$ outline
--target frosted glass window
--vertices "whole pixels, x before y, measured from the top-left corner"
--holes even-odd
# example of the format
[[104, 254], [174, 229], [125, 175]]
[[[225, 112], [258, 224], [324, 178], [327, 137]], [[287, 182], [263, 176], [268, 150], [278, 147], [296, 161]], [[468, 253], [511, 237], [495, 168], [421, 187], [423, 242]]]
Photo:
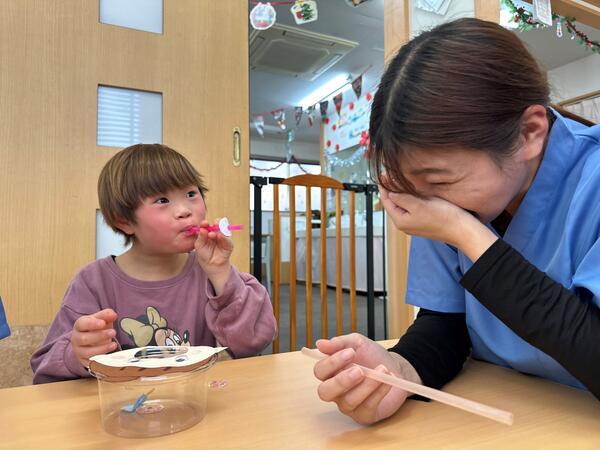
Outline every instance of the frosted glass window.
[[96, 259], [98, 259], [111, 255], [117, 256], [125, 252], [130, 246], [125, 246], [124, 242], [124, 238], [122, 235], [115, 232], [105, 222], [100, 210], [96, 210]]
[[163, 32], [163, 0], [100, 0], [99, 19], [101, 23], [115, 25], [145, 31], [162, 34]]
[[157, 93], [128, 89], [103, 86], [98, 86], [97, 142], [97, 146], [124, 147], [138, 143], [162, 143], [162, 93]]

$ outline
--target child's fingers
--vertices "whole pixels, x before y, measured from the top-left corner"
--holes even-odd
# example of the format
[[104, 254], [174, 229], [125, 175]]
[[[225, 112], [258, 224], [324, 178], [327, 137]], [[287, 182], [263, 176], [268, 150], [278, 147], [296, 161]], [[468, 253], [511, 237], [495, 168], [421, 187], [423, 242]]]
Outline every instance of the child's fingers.
[[82, 316], [75, 321], [74, 326], [74, 330], [80, 332], [89, 332], [99, 330], [103, 330], [107, 328], [107, 321], [97, 318], [93, 316]]
[[95, 346], [107, 344], [109, 342], [117, 335], [114, 329], [110, 329], [106, 330], [93, 331], [81, 332], [73, 332], [71, 339], [72, 344], [83, 347]]
[[113, 322], [117, 319], [117, 315], [115, 311], [114, 310], [110, 308], [106, 308], [93, 314], [92, 316], [98, 319], [104, 320], [107, 324], [109, 324]]
[[97, 355], [104, 354], [114, 351], [117, 347], [116, 342], [112, 341], [105, 344], [91, 347], [80, 347], [78, 350], [78, 358], [87, 360], [93, 356]]

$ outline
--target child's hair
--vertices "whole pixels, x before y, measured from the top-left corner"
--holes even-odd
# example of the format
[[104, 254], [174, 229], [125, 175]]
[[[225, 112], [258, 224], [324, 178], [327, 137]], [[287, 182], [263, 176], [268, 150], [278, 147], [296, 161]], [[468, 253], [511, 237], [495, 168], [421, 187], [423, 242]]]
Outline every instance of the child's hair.
[[135, 224], [135, 211], [145, 198], [167, 192], [172, 189], [177, 189], [192, 185], [197, 186], [202, 196], [208, 191], [200, 174], [183, 155], [165, 145], [157, 144], [137, 144], [126, 148], [114, 155], [103, 168], [98, 179], [98, 193], [100, 209], [107, 224], [116, 232], [124, 236], [126, 245], [131, 242], [132, 237], [126, 234], [118, 228], [118, 222], [124, 220]]
[[[549, 86], [544, 72], [516, 34], [494, 23], [472, 18], [464, 18], [443, 24], [421, 34], [402, 47], [386, 69], [373, 102], [370, 120], [371, 154], [372, 173], [377, 182], [390, 190], [416, 193], [413, 185], [402, 175], [401, 160], [410, 148], [427, 149], [442, 149], [452, 146], [487, 152], [495, 161], [500, 161], [518, 148], [521, 118], [525, 109], [531, 105], [549, 106]], [[389, 176], [381, 178], [384, 171]]]

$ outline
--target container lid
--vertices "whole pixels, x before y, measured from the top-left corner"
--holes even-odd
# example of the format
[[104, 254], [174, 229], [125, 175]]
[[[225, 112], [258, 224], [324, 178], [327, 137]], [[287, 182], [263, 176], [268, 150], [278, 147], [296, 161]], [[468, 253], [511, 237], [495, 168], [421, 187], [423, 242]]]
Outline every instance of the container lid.
[[108, 354], [91, 356], [89, 370], [91, 374], [104, 381], [128, 381], [143, 377], [152, 377], [181, 372], [188, 372], [211, 366], [216, 359], [216, 355], [227, 347], [195, 346], [191, 347], [181, 346], [149, 346], [138, 348], [134, 348]]

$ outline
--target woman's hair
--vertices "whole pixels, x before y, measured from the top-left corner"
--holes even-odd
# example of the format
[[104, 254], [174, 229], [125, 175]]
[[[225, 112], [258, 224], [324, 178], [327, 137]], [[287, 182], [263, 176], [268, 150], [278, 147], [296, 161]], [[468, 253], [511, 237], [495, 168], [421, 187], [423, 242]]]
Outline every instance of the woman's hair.
[[127, 235], [118, 228], [118, 222], [124, 220], [135, 224], [135, 211], [145, 198], [164, 193], [172, 189], [177, 189], [192, 185], [197, 186], [203, 198], [207, 190], [202, 177], [186, 158], [176, 151], [164, 145], [158, 144], [137, 144], [126, 148], [114, 155], [103, 168], [98, 179], [98, 193], [100, 209], [107, 224], [116, 232], [125, 236], [125, 244], [130, 244], [131, 236]]
[[452, 146], [486, 152], [498, 162], [516, 150], [519, 144], [520, 126], [522, 114], [529, 105], [549, 106], [549, 89], [545, 73], [516, 34], [494, 23], [472, 18], [465, 18], [440, 25], [416, 37], [402, 47], [387, 67], [373, 101], [370, 120], [370, 149], [372, 172], [377, 182], [392, 191], [404, 191], [416, 193], [413, 185], [402, 175], [401, 161], [410, 148], [427, 149], [442, 149]]

